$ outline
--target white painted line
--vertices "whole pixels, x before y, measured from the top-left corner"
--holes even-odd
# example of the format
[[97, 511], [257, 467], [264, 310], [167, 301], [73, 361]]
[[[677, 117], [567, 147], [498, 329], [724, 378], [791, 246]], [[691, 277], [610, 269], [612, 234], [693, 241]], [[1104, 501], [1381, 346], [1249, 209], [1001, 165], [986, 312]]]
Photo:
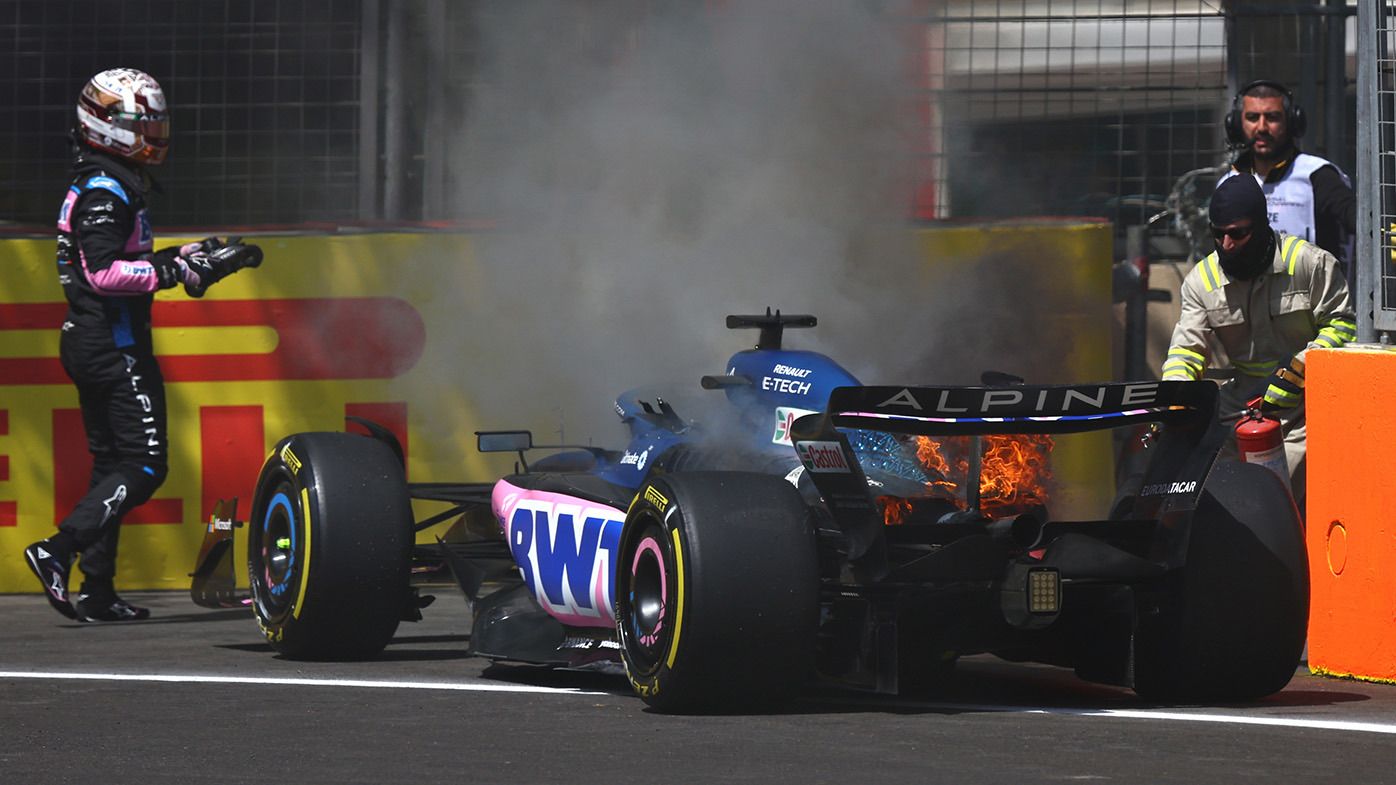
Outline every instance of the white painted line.
[[[0, 671], [0, 679], [16, 679], [178, 683], [280, 685], [425, 690], [494, 692], [598, 696], [612, 693], [574, 689], [489, 683], [413, 682], [345, 679], [316, 679], [201, 675], [88, 673], [20, 671]], [[1396, 724], [1355, 721], [1177, 712], [1160, 710], [1084, 709], [926, 702], [915, 702], [908, 705], [932, 709], [994, 713], [1008, 713], [1212, 723], [1358, 732], [1396, 735]]]
[[460, 691], [560, 694], [573, 695], [606, 695], [610, 693], [574, 689], [490, 683], [414, 682], [344, 679], [320, 679], [222, 676], [190, 674], [186, 675], [6, 671], [0, 671], [0, 679], [33, 679], [175, 683], [197, 683], [312, 686]]
[[1143, 719], [1159, 719], [1194, 722], [1210, 722], [1251, 725], [1293, 727], [1311, 729], [1352, 731], [1369, 733], [1396, 734], [1396, 724], [1353, 721], [1257, 716], [1199, 714], [1147, 710], [1101, 710], [1079, 712], [1084, 716], [1110, 716]]
[[1265, 726], [1388, 734], [1396, 734], [1396, 724], [1386, 723], [1282, 717], [1194, 713], [1160, 710], [1081, 709], [999, 705], [982, 705], [917, 702], [914, 706], [959, 711], [1013, 713], [1174, 721]]

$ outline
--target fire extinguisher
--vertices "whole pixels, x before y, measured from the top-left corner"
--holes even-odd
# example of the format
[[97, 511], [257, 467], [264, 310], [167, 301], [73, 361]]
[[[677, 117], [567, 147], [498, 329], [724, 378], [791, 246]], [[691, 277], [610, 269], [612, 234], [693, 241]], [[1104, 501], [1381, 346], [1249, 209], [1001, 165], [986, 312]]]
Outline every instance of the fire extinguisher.
[[1263, 466], [1273, 471], [1289, 487], [1290, 479], [1284, 447], [1284, 441], [1280, 421], [1260, 409], [1261, 397], [1249, 401], [1235, 428], [1235, 436], [1239, 453], [1242, 461]]

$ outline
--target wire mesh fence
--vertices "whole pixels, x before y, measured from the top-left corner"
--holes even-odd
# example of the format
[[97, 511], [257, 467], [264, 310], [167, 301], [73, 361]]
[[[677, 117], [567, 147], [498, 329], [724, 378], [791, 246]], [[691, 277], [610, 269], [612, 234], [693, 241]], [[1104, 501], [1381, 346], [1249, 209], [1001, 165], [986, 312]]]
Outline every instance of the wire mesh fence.
[[0, 121], [0, 222], [41, 226], [52, 222], [67, 176], [69, 150], [66, 135], [73, 125], [76, 96], [90, 75], [115, 66], [143, 69], [158, 78], [171, 105], [173, 140], [170, 159], [155, 173], [165, 193], [152, 196], [154, 219], [163, 226], [226, 223], [275, 224], [357, 218], [361, 29], [361, 0], [183, 0], [125, 0], [121, 2], [0, 0], [0, 96], [13, 108]]
[[1068, 0], [967, 0], [947, 3], [928, 16], [927, 59], [942, 116], [939, 147], [928, 154], [937, 160], [923, 167], [940, 175], [933, 202], [923, 199], [918, 209], [922, 217], [1073, 214], [1105, 216], [1122, 223], [1142, 223], [1161, 208], [1174, 180], [1184, 172], [1217, 163], [1222, 157], [1219, 111], [1226, 93], [1224, 15], [1215, 3], [1150, 0], [1119, 2]]
[[[152, 199], [157, 226], [347, 223], [369, 220], [447, 221], [490, 209], [471, 199], [471, 171], [442, 164], [488, 75], [480, 61], [479, 26], [502, 7], [483, 0], [130, 0], [0, 1], [0, 96], [19, 109], [0, 121], [0, 222], [30, 226], [49, 225], [65, 180], [74, 97], [90, 74], [117, 65], [142, 68], [160, 79], [171, 102], [175, 137], [169, 161], [157, 173], [168, 195]], [[1167, 210], [1181, 175], [1219, 165], [1226, 153], [1221, 123], [1234, 82], [1268, 66], [1254, 43], [1235, 34], [1235, 20], [1275, 16], [1276, 10], [1204, 0], [923, 0], [909, 4], [869, 4], [900, 12], [914, 31], [915, 78], [907, 87], [922, 110], [911, 162], [918, 183], [908, 212], [920, 219], [1038, 215], [1090, 215], [1136, 226]], [[564, 33], [585, 38], [589, 57], [620, 59], [661, 5], [647, 0], [559, 7]], [[1322, 54], [1327, 16], [1311, 12], [1329, 0], [1283, 11], [1295, 19], [1313, 19], [1294, 39], [1314, 49], [1299, 59], [1333, 70]], [[1205, 200], [1212, 177], [1195, 176], [1187, 200]], [[1330, 96], [1329, 81], [1321, 76], [1307, 88]], [[709, 3], [707, 13], [723, 13], [723, 3]]]

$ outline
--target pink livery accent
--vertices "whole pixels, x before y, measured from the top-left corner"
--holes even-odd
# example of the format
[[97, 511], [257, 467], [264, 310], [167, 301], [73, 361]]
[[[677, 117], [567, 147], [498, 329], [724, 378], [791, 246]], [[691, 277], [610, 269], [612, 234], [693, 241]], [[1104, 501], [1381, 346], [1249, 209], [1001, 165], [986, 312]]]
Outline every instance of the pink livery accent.
[[503, 531], [518, 569], [541, 608], [566, 626], [611, 628], [615, 624], [613, 606], [614, 577], [625, 513], [617, 508], [573, 496], [521, 488], [502, 479], [495, 484], [492, 494], [492, 510]]
[[152, 263], [144, 260], [115, 260], [106, 268], [94, 273], [89, 270], [85, 254], [79, 252], [83, 272], [90, 285], [100, 294], [115, 295], [135, 295], [153, 293], [159, 289], [159, 280]]
[[[671, 606], [668, 600], [666, 570], [660, 569], [659, 573], [660, 583], [660, 599], [661, 603], [658, 618], [651, 633], [640, 635], [640, 640], [643, 645], [654, 646], [658, 641], [660, 633], [664, 629], [666, 609]], [[643, 557], [648, 556], [659, 564], [663, 564], [663, 556], [657, 544], [652, 538], [646, 537], [637, 548], [634, 558], [629, 568], [631, 576], [635, 575]]]

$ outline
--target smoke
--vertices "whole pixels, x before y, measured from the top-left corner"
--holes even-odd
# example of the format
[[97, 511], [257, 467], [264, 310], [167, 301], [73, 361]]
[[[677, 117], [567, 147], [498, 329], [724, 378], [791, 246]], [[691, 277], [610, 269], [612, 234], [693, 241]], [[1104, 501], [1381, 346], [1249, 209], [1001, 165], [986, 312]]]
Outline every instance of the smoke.
[[725, 330], [724, 315], [779, 310], [819, 316], [819, 328], [787, 333], [786, 347], [825, 351], [869, 384], [905, 375], [923, 356], [935, 303], [924, 287], [923, 261], [905, 224], [912, 139], [907, 26], [890, 3], [764, 1], [757, 3], [478, 3], [482, 85], [464, 105], [451, 174], [472, 214], [490, 216], [497, 227], [479, 237], [477, 259], [484, 281], [443, 282], [489, 293], [462, 317], [455, 355], [467, 362], [478, 352], [505, 359], [468, 377], [482, 417], [491, 426], [533, 425], [548, 435], [563, 427], [568, 440], [614, 444], [617, 424], [608, 404], [625, 388], [664, 381], [696, 391], [700, 375], [723, 372], [729, 354], [754, 345], [756, 334]]

